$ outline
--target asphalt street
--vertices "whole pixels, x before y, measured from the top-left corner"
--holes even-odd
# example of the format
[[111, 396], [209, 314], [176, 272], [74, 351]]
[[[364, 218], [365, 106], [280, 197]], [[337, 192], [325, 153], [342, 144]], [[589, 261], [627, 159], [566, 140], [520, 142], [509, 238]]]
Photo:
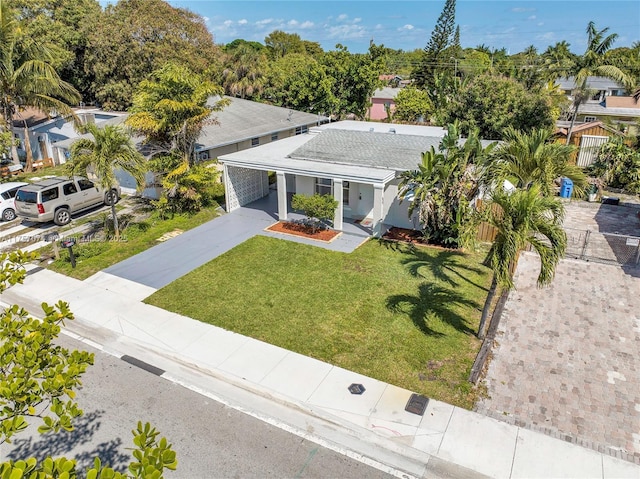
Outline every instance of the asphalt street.
[[85, 413], [77, 422], [74, 432], [39, 436], [34, 423], [26, 432], [19, 435], [11, 445], [0, 445], [0, 458], [16, 459], [31, 456], [42, 457], [47, 455], [73, 457], [77, 459], [81, 470], [92, 463], [96, 455], [113, 467], [124, 470], [131, 459], [132, 436], [130, 432], [139, 420], [152, 423], [172, 444], [178, 456], [178, 468], [176, 472], [169, 472], [165, 477], [185, 479], [226, 477], [331, 478], [368, 478], [389, 477], [383, 472], [261, 421], [107, 354], [93, 349], [85, 344], [62, 335], [59, 340], [65, 347], [88, 350], [95, 353], [95, 365], [85, 374], [82, 388], [78, 394], [78, 401]]

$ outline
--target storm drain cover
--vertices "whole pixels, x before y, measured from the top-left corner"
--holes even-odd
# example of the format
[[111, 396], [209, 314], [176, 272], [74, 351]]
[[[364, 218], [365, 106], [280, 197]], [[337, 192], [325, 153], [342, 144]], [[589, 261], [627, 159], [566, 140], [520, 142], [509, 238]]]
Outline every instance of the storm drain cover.
[[424, 413], [429, 401], [427, 397], [415, 393], [411, 395], [411, 396], [405, 408], [406, 411], [415, 414], [422, 416]]
[[365, 392], [365, 388], [362, 384], [352, 383], [348, 388], [352, 395], [353, 394], [361, 395]]

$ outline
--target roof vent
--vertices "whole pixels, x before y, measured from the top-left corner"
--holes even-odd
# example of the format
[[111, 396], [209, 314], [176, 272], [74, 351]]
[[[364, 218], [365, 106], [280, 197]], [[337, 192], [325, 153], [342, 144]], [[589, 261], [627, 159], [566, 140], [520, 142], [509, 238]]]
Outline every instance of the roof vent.
[[394, 135], [396, 133], [396, 129], [394, 128], [390, 128], [389, 131], [389, 133], [393, 133]]
[[374, 128], [372, 127], [370, 127], [369, 130], [369, 132], [374, 132]]

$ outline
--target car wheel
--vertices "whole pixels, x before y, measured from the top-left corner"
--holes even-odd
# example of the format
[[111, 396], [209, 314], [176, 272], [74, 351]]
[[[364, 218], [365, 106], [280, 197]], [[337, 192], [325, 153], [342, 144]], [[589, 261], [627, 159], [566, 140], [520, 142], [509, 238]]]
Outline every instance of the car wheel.
[[117, 203], [119, 200], [118, 194], [116, 190], [114, 189], [111, 190], [105, 194], [104, 203], [105, 205], [110, 206]]
[[68, 209], [64, 208], [57, 209], [54, 215], [54, 222], [58, 225], [65, 225], [69, 223], [71, 219], [70, 213]]
[[14, 210], [10, 208], [8, 208], [3, 211], [2, 215], [2, 219], [5, 221], [11, 221], [16, 218], [16, 215]]

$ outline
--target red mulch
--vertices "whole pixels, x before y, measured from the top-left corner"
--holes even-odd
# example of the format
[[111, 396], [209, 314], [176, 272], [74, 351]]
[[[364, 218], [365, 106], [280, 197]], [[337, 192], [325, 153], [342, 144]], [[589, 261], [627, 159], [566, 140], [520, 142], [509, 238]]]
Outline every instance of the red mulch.
[[383, 239], [408, 243], [413, 244], [417, 244], [421, 246], [429, 246], [427, 247], [447, 250], [456, 250], [455, 248], [447, 247], [437, 244], [428, 242], [423, 236], [421, 232], [414, 230], [395, 227], [391, 227], [383, 236]]
[[329, 229], [318, 230], [314, 234], [309, 227], [298, 223], [279, 221], [266, 229], [269, 231], [294, 235], [316, 240], [328, 242], [330, 241], [340, 234], [340, 232]]
[[382, 238], [395, 241], [402, 241], [410, 243], [414, 243], [427, 244], [422, 235], [419, 231], [395, 227], [391, 227], [386, 234]]

